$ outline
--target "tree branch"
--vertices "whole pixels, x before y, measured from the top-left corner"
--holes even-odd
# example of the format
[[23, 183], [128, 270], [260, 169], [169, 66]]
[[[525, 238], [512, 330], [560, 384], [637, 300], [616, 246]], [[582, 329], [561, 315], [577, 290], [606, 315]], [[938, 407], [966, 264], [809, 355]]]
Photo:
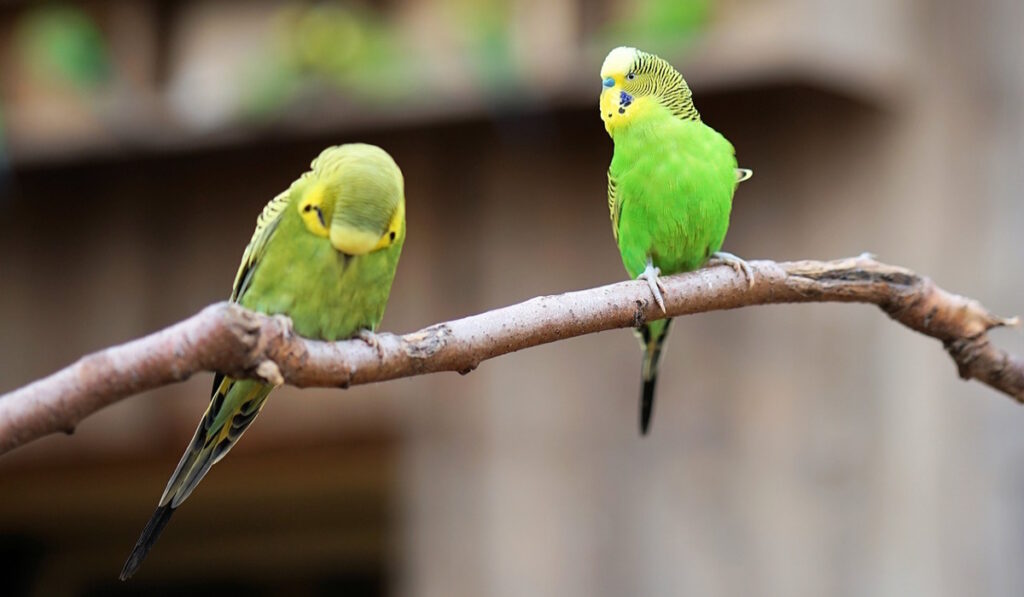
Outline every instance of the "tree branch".
[[[468, 373], [484, 360], [533, 346], [605, 330], [630, 327], [665, 316], [654, 303], [645, 282], [628, 281], [592, 289], [530, 299], [522, 303], [430, 327], [402, 336], [384, 333], [376, 335], [376, 347], [360, 339], [333, 343], [308, 340], [292, 335], [287, 318], [266, 316], [229, 303], [218, 303], [181, 322], [143, 338], [93, 353], [49, 376], [0, 397], [0, 454], [58, 430], [70, 433], [81, 420], [100, 409], [135, 393], [187, 379], [196, 372], [208, 370], [302, 387], [343, 387], [441, 371]], [[744, 278], [724, 265], [664, 278], [667, 316], [677, 316], [763, 304], [813, 302], [855, 302], [875, 304], [901, 324], [941, 341], [964, 379], [974, 378], [1024, 403], [1024, 362], [991, 345], [985, 332], [995, 327], [1017, 324], [1017, 319], [996, 318], [976, 301], [944, 291], [927, 278], [865, 256], [833, 261], [751, 262], [757, 283], [749, 289]]]

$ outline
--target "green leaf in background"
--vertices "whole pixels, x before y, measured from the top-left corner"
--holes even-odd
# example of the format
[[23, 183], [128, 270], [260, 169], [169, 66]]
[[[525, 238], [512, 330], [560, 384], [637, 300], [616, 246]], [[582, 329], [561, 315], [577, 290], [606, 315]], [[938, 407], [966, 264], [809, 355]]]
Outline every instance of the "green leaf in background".
[[456, 30], [461, 34], [462, 54], [469, 64], [476, 79], [483, 87], [492, 91], [499, 91], [516, 86], [519, 79], [509, 30], [513, 7], [508, 0], [446, 0], [444, 6], [445, 12], [456, 25]]
[[712, 11], [712, 0], [636, 0], [608, 26], [606, 34], [614, 44], [642, 45], [649, 50], [669, 54], [676, 51], [709, 23]]
[[410, 85], [410, 74], [404, 68], [398, 41], [391, 25], [374, 10], [352, 6], [343, 2], [322, 2], [313, 4], [293, 4], [283, 8], [277, 16], [277, 36], [268, 53], [253, 63], [243, 84], [248, 86], [245, 110], [254, 115], [274, 113], [285, 107], [295, 95], [310, 87], [327, 86], [365, 99], [386, 101], [402, 99]]
[[89, 15], [77, 7], [61, 4], [30, 8], [17, 22], [15, 33], [16, 44], [21, 56], [32, 73], [46, 79], [69, 83], [76, 87], [87, 89], [95, 88], [107, 82], [112, 71], [106, 42], [101, 31]]

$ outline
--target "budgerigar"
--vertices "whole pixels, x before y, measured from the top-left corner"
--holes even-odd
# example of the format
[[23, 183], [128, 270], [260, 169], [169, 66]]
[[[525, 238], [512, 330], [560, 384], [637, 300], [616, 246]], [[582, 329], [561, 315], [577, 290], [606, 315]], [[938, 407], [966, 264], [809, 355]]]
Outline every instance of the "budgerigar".
[[[613, 231], [626, 270], [631, 277], [646, 280], [657, 304], [665, 311], [660, 276], [695, 270], [714, 259], [741, 270], [753, 285], [753, 274], [745, 262], [731, 254], [720, 252], [728, 227], [733, 194], [739, 182], [750, 177], [751, 171], [738, 169], [733, 146], [722, 135], [702, 122], [692, 101], [691, 92], [683, 77], [666, 60], [631, 47], [619, 47], [611, 51], [601, 67], [602, 89], [600, 100], [601, 117], [614, 143], [614, 153], [608, 173], [608, 198]], [[646, 434], [650, 423], [658, 365], [670, 318], [644, 324], [637, 329], [643, 351], [642, 385], [640, 423], [641, 433]]]
[[[381, 321], [405, 236], [404, 182], [401, 172], [389, 154], [373, 145], [351, 144], [325, 149], [312, 163], [312, 168], [266, 205], [258, 219], [255, 233], [245, 250], [233, 287], [230, 300], [255, 311], [288, 316], [297, 335], [330, 341], [360, 336], [372, 342], [371, 333]], [[209, 469], [227, 453], [260, 412], [272, 387], [254, 380], [236, 380], [217, 373], [214, 379], [210, 405], [201, 419], [194, 436], [167, 485], [157, 507], [126, 562], [119, 578], [125, 580], [133, 575], [174, 512], [186, 500]]]

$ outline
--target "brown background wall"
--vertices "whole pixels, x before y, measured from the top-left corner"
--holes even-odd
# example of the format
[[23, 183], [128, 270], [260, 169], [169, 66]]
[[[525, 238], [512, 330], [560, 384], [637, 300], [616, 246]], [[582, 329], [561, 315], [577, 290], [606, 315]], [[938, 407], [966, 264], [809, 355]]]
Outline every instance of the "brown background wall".
[[[127, 400], [89, 419], [73, 436], [48, 438], [0, 459], [0, 545], [11, 581], [31, 595], [190, 591], [442, 595], [1013, 595], [1024, 590], [1018, 559], [1024, 547], [1024, 410], [977, 384], [961, 383], [940, 347], [861, 305], [805, 305], [713, 314], [677, 321], [664, 366], [653, 433], [642, 441], [635, 432], [639, 355], [630, 332], [610, 332], [536, 348], [486, 363], [470, 376], [437, 375], [339, 391], [281, 389], [251, 431], [180, 512], [132, 585], [113, 580], [206, 403], [210, 375]], [[333, 108], [323, 128], [306, 123], [202, 131], [160, 120], [146, 125], [167, 139], [147, 145], [85, 132], [75, 144], [38, 133], [7, 79], [10, 175], [0, 201], [0, 391], [15, 388], [88, 352], [157, 329], [225, 297], [257, 212], [327, 144], [356, 140], [379, 143], [393, 154], [407, 177], [409, 235], [383, 328], [400, 332], [543, 294], [607, 283], [624, 277], [607, 222], [604, 173], [612, 150], [596, 113], [597, 71], [606, 47], [587, 37], [595, 5], [517, 1], [509, 13], [519, 53], [539, 65], [517, 86], [492, 98], [371, 112]], [[751, 258], [831, 258], [869, 251], [922, 272], [1006, 315], [1024, 311], [1022, 207], [1024, 132], [1023, 8], [1014, 0], [870, 2], [723, 2], [697, 45], [674, 61], [688, 77], [705, 120], [727, 135], [756, 176], [738, 192], [726, 249]], [[88, 3], [89, 10], [156, 24], [170, 47], [156, 89], [187, 89], [188, 58], [215, 65], [228, 54], [190, 39], [238, 40], [230, 33], [276, 4], [205, 1], [169, 8], [167, 3]], [[428, 46], [431, 4], [408, 1], [380, 5]], [[997, 343], [1024, 354], [1020, 332], [999, 332]], [[0, 9], [0, 21], [15, 22], [22, 4]]]

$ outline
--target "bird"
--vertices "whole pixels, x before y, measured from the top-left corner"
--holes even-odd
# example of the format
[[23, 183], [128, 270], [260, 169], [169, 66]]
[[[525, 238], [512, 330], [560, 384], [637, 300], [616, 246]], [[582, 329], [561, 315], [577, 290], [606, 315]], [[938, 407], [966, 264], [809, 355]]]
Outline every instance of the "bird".
[[[303, 337], [331, 341], [359, 337], [374, 345], [373, 333], [383, 317], [406, 232], [404, 182], [399, 166], [385, 150], [369, 144], [352, 143], [323, 149], [307, 171], [263, 208], [234, 280], [230, 301], [257, 312], [290, 318], [291, 331]], [[217, 372], [214, 378], [210, 403], [158, 503], [120, 573], [120, 580], [128, 580], [137, 570], [177, 508], [181, 506], [214, 464], [224, 457], [258, 415], [273, 387], [256, 380], [234, 379]]]
[[[754, 283], [753, 271], [743, 259], [721, 250], [728, 228], [733, 196], [739, 183], [752, 177], [752, 170], [738, 168], [734, 147], [724, 136], [703, 122], [693, 102], [691, 90], [680, 73], [667, 60], [635, 48], [623, 46], [611, 50], [601, 66], [600, 115], [615, 148], [608, 172], [608, 204], [613, 233], [629, 277], [646, 281], [657, 305], [665, 312], [660, 276], [692, 271], [710, 264], [725, 264], [743, 274], [751, 287]], [[636, 331], [643, 352], [640, 410], [640, 433], [646, 435], [650, 426], [659, 362], [671, 319], [662, 319], [641, 324]]]

